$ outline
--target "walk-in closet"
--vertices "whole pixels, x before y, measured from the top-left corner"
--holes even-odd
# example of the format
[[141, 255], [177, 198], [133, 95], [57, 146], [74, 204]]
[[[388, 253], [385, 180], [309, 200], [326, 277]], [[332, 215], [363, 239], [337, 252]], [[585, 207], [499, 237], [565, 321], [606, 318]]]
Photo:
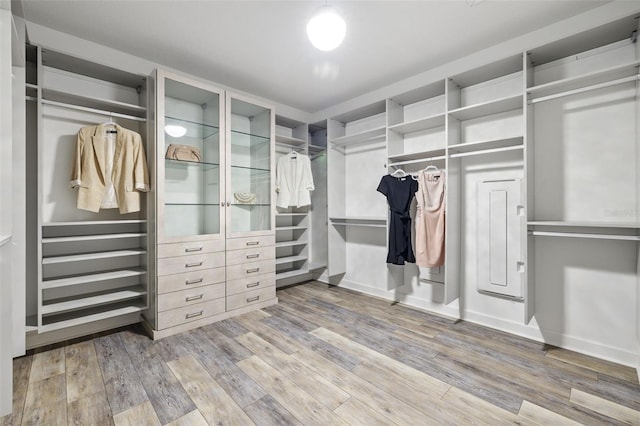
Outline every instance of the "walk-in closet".
[[[501, 424], [640, 424], [640, 58], [638, 1], [408, 2], [179, 2], [153, 5], [154, 28], [143, 35], [129, 24], [148, 25], [143, 2], [0, 2], [0, 424]], [[336, 46], [315, 43], [313, 26], [300, 23], [319, 13], [337, 13], [345, 27]], [[112, 7], [120, 13], [122, 32], [106, 34], [114, 28]], [[76, 16], [96, 15], [90, 32]]]

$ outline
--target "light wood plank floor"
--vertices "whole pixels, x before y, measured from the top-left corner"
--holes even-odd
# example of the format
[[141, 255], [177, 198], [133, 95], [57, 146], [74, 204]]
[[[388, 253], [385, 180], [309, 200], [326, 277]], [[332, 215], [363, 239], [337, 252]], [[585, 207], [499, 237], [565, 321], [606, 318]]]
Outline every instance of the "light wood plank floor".
[[552, 347], [462, 321], [456, 322], [368, 296], [314, 282], [278, 290], [279, 305], [158, 341], [151, 341], [138, 325], [34, 351], [14, 361], [14, 414], [0, 419], [0, 425], [324, 425], [489, 425], [512, 424], [550, 425], [601, 424], [640, 425], [640, 386], [634, 369]]

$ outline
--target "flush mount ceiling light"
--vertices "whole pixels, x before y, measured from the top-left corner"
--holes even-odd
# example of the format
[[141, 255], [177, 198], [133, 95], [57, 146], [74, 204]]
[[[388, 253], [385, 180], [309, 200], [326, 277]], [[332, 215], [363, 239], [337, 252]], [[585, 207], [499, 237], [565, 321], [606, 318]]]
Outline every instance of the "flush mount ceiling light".
[[183, 136], [187, 133], [187, 129], [185, 127], [178, 125], [166, 125], [164, 128], [165, 132], [169, 135], [176, 138], [179, 138]]
[[330, 51], [338, 47], [342, 42], [346, 33], [346, 24], [343, 18], [337, 12], [334, 8], [325, 4], [314, 15], [309, 21], [306, 28], [308, 37], [315, 48], [324, 51]]

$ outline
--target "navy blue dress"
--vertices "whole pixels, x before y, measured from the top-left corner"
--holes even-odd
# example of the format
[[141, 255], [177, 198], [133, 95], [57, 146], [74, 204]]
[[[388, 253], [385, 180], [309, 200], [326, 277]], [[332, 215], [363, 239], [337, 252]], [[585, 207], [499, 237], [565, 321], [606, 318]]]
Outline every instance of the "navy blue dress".
[[415, 263], [415, 258], [412, 247], [411, 240], [411, 218], [409, 213], [412, 200], [418, 188], [418, 182], [410, 176], [402, 177], [394, 177], [390, 175], [384, 175], [381, 180], [377, 190], [386, 196], [390, 209], [389, 238], [387, 263], [402, 265], [406, 262]]

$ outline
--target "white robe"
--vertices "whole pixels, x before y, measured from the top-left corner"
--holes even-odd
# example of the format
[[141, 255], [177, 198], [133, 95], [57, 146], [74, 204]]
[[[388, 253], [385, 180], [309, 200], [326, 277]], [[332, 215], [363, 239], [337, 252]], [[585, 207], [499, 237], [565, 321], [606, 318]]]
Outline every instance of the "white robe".
[[311, 169], [311, 165], [309, 157], [304, 154], [293, 153], [279, 157], [276, 168], [276, 186], [277, 198], [276, 205], [282, 208], [307, 206], [311, 204], [310, 191], [315, 190]]

